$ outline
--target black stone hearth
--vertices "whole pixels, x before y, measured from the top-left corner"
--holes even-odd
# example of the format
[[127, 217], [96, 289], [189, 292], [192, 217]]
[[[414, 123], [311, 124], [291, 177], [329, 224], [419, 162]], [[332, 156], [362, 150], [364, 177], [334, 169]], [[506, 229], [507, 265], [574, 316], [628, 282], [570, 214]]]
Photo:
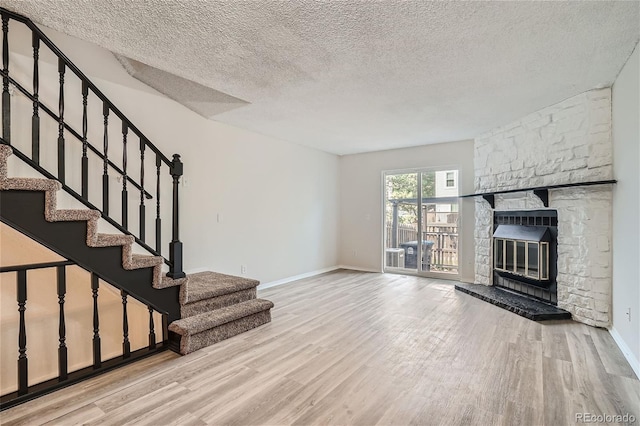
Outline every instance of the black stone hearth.
[[485, 301], [529, 319], [535, 321], [571, 319], [571, 313], [546, 303], [538, 301], [523, 295], [517, 294], [508, 290], [494, 286], [487, 286], [479, 284], [471, 284], [459, 283], [455, 285], [455, 289]]

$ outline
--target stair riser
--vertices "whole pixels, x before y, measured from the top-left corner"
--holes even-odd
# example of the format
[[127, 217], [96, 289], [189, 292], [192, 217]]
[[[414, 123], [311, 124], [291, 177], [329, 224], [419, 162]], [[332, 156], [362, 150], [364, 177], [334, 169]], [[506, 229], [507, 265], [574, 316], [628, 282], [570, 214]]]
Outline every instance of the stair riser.
[[224, 295], [184, 305], [181, 306], [181, 318], [185, 318], [207, 312], [224, 307], [230, 306], [239, 303], [254, 299], [256, 298], [256, 288], [247, 289]]
[[151, 283], [153, 279], [153, 272], [150, 268], [128, 271], [123, 268], [122, 246], [96, 248], [88, 247], [86, 243], [87, 222], [46, 222], [44, 215], [45, 196], [43, 192], [31, 191], [0, 191], [1, 216], [3, 221], [47, 247], [54, 247], [59, 254], [86, 269], [94, 271], [112, 284], [129, 292], [141, 300], [152, 304], [157, 310], [168, 313], [169, 322], [179, 319], [178, 288], [173, 286], [159, 291], [144, 283]]
[[270, 310], [265, 310], [216, 327], [191, 336], [183, 336], [181, 342], [180, 349], [180, 353], [185, 355], [247, 331], [267, 323], [271, 321]]

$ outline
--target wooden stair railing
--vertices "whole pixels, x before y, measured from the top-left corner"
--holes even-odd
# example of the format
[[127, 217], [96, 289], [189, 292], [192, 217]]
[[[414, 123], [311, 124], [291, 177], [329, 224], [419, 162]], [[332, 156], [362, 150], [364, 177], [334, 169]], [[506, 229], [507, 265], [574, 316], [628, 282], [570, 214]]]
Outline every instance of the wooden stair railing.
[[[183, 172], [183, 164], [178, 154], [174, 154], [171, 160], [160, 151], [57, 47], [30, 19], [0, 7], [2, 26], [2, 142], [11, 145], [15, 155], [45, 176], [60, 181], [65, 191], [91, 209], [100, 210], [103, 219], [123, 233], [134, 236], [136, 243], [153, 255], [162, 256], [169, 267], [168, 276], [175, 279], [184, 277], [183, 264], [183, 245], [179, 238], [179, 182]], [[31, 29], [33, 54], [32, 89], [28, 89], [13, 78], [10, 69], [10, 41], [9, 32], [10, 22], [20, 23]], [[12, 143], [11, 122], [11, 103], [10, 84], [32, 102], [33, 110], [31, 121], [31, 155], [24, 154]], [[46, 47], [57, 57], [59, 78], [58, 112], [55, 112], [41, 101], [40, 90], [40, 59], [42, 47]], [[41, 134], [40, 115], [41, 111], [57, 122], [57, 170], [47, 170], [41, 162]], [[82, 132], [73, 128], [65, 118], [65, 106], [69, 100], [65, 98], [65, 83], [70, 74], [79, 79], [82, 87]], [[89, 123], [88, 106], [90, 93], [98, 98], [102, 105], [102, 147], [98, 148], [89, 141], [88, 131]], [[66, 171], [68, 167], [66, 150], [69, 140], [82, 144], [82, 156], [77, 161], [82, 174], [80, 188], [74, 188], [69, 184]], [[98, 158], [102, 164], [102, 205], [98, 207], [89, 201], [89, 191], [90, 153]], [[172, 202], [170, 214], [172, 234], [170, 242], [163, 241], [162, 230], [163, 210], [160, 197], [163, 182], [172, 185]], [[110, 215], [110, 173], [114, 173], [121, 178], [121, 215], [119, 222]], [[128, 168], [132, 161], [128, 156], [128, 142], [132, 134], [140, 140], [138, 147], [139, 154], [140, 174], [138, 181], [130, 175]], [[132, 230], [129, 223], [129, 187], [139, 192], [138, 229]], [[150, 242], [146, 235], [147, 201], [155, 198], [154, 220], [155, 232], [154, 243]], [[145, 180], [145, 161], [149, 159], [148, 151], [154, 157], [156, 176], [154, 186]], [[122, 158], [116, 159], [109, 156], [109, 149], [115, 138], [122, 144]], [[109, 134], [109, 123], [114, 119], [121, 122], [121, 135], [116, 138]]]
[[[0, 396], [0, 411], [50, 392], [88, 378], [149, 355], [165, 350], [169, 347], [166, 314], [162, 314], [162, 342], [156, 342], [153, 314], [157, 312], [151, 305], [146, 305], [149, 313], [149, 346], [132, 351], [130, 346], [127, 304], [130, 296], [126, 291], [120, 290], [122, 301], [122, 355], [104, 360], [101, 349], [99, 310], [100, 281], [104, 278], [93, 272], [91, 274], [90, 287], [87, 286], [86, 293], [92, 295], [93, 303], [92, 311], [93, 321], [92, 357], [93, 364], [70, 372], [67, 342], [67, 315], [65, 311], [65, 299], [67, 291], [67, 267], [77, 265], [73, 262], [68, 260], [54, 262], [38, 263], [0, 267], [0, 274], [12, 274], [16, 276], [17, 303], [19, 315], [18, 326], [18, 335], [17, 390]], [[29, 384], [29, 359], [27, 326], [28, 294], [32, 292], [43, 291], [42, 285], [49, 284], [41, 282], [29, 283], [29, 270], [56, 269], [56, 288], [57, 300], [51, 302], [59, 305], [57, 365], [58, 369], [57, 376], [37, 384]], [[37, 355], [50, 357], [42, 353]]]

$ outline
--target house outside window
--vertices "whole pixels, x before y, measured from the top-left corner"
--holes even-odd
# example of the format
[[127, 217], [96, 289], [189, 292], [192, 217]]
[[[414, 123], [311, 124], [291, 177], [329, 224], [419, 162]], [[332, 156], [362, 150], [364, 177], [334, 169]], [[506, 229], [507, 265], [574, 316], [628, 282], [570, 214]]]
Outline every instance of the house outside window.
[[449, 188], [453, 188], [456, 186], [455, 181], [455, 173], [452, 171], [448, 172], [446, 172], [446, 187]]

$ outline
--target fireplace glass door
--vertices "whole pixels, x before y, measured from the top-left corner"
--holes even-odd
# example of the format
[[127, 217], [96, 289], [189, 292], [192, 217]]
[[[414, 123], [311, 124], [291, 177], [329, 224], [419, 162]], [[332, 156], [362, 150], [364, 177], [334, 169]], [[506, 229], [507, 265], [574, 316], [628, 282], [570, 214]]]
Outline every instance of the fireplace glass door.
[[513, 240], [498, 238], [494, 238], [493, 242], [494, 246], [494, 268], [499, 271], [502, 271], [522, 276], [536, 280], [549, 280], [549, 246], [548, 242], [537, 242]]
[[527, 276], [535, 279], [539, 279], [539, 261], [538, 263], [539, 256], [538, 243], [528, 242], [527, 245]]

